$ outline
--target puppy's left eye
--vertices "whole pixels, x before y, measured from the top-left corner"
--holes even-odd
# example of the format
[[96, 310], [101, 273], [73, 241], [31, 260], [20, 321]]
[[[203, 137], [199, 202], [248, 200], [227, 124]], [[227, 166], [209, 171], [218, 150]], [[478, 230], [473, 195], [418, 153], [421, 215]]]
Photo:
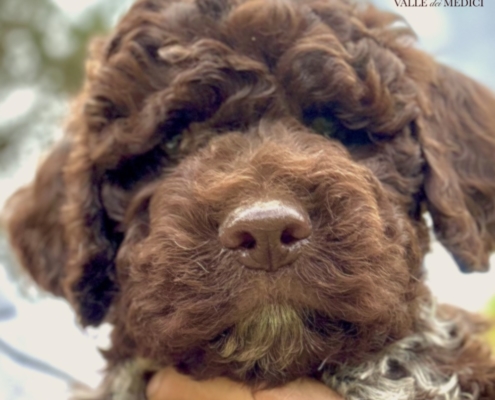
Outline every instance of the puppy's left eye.
[[322, 117], [318, 117], [313, 120], [311, 124], [311, 128], [318, 133], [330, 139], [331, 138], [336, 138], [336, 128], [334, 123], [326, 118]]
[[363, 146], [375, 143], [374, 142], [367, 131], [363, 130], [352, 130], [345, 127], [341, 122], [334, 118], [325, 116], [318, 116], [311, 121], [310, 126], [313, 130], [329, 139], [339, 140], [343, 145], [350, 148]]

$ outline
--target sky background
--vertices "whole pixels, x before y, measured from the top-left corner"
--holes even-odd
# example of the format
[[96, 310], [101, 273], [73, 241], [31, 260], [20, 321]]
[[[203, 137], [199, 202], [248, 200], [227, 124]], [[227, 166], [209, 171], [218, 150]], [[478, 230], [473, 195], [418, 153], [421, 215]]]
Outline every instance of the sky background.
[[[33, 5], [50, 2], [49, 7], [38, 12], [31, 12], [17, 0], [0, 0], [0, 74], [0, 109], [0, 206], [16, 188], [30, 180], [43, 150], [61, 134], [59, 124], [67, 110], [67, 100], [78, 90], [66, 82], [78, 68], [69, 64], [75, 51], [85, 52], [79, 49], [74, 35], [84, 36], [87, 32], [104, 30], [111, 26], [128, 6], [129, 0], [33, 0]], [[92, 386], [97, 385], [104, 362], [95, 347], [107, 345], [109, 327], [82, 332], [76, 325], [72, 311], [63, 301], [42, 295], [15, 272], [14, 262], [4, 239], [0, 241], [0, 400], [66, 400], [69, 381], [77, 381]], [[485, 1], [485, 8], [398, 8], [393, 0], [374, 0], [377, 5], [402, 14], [418, 34], [418, 45], [441, 60], [495, 89], [495, 1]], [[426, 257], [430, 285], [440, 301], [456, 304], [471, 310], [482, 310], [495, 293], [495, 272], [467, 276], [460, 273], [447, 253], [435, 241], [432, 253]], [[20, 22], [28, 20], [36, 25], [35, 34], [23, 28]], [[52, 63], [40, 73], [38, 63], [45, 59]], [[58, 69], [63, 63], [65, 70]]]

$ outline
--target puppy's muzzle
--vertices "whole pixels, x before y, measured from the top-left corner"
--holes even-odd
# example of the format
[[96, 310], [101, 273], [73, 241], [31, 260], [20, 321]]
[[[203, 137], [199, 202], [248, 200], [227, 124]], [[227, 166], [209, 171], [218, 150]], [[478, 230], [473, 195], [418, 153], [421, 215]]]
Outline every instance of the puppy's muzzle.
[[256, 202], [250, 205], [237, 208], [229, 214], [220, 227], [219, 238], [223, 246], [235, 252], [238, 259], [244, 266], [255, 269], [264, 269], [268, 271], [274, 271], [281, 267], [291, 264], [297, 259], [301, 251], [301, 247], [311, 234], [312, 230], [310, 219], [306, 212], [299, 207], [282, 201], [274, 200], [270, 201]]

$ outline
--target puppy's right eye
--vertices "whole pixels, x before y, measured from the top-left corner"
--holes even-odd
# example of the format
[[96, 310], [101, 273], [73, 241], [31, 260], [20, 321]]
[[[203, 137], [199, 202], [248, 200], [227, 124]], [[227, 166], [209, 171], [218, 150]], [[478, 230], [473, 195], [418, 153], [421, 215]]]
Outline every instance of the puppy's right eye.
[[182, 134], [180, 132], [174, 134], [167, 138], [165, 145], [166, 148], [170, 155], [171, 154], [175, 154], [180, 148], [180, 146], [182, 138]]

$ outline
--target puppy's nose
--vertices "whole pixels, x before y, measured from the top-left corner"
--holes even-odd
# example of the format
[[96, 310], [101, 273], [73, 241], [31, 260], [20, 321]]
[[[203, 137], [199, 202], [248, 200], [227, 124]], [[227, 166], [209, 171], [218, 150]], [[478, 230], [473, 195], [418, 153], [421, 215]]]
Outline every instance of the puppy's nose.
[[223, 246], [229, 249], [236, 250], [240, 262], [249, 268], [269, 270], [273, 271], [295, 261], [299, 255], [302, 241], [311, 235], [311, 224], [307, 213], [292, 205], [276, 200], [263, 202], [258, 202], [246, 207], [241, 207], [235, 210], [228, 216], [220, 227], [219, 238]]

